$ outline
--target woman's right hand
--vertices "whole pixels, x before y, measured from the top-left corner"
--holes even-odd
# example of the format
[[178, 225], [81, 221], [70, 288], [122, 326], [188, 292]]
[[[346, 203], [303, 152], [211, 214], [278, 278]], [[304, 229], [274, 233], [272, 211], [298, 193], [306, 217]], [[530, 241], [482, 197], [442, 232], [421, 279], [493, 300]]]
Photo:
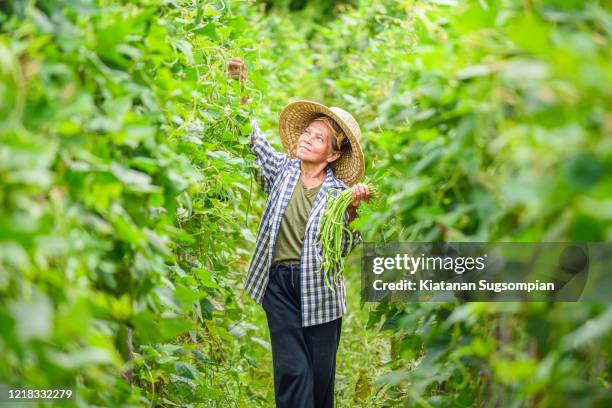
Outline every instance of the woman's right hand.
[[239, 58], [234, 58], [228, 62], [228, 72], [231, 78], [235, 78], [240, 80], [240, 82], [245, 82], [247, 77], [247, 67], [245, 63]]
[[[245, 91], [244, 84], [247, 78], [247, 74], [248, 70], [246, 64], [239, 58], [234, 58], [228, 62], [228, 73], [230, 77], [237, 79], [242, 83], [241, 90]], [[245, 104], [249, 102], [249, 99], [247, 95], [244, 95], [241, 100], [241, 104]]]

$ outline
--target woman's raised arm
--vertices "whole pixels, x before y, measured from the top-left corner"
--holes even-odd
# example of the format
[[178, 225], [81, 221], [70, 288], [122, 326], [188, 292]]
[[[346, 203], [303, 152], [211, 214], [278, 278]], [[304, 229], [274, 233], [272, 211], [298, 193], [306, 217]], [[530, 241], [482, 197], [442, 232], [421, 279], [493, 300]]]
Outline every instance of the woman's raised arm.
[[[251, 124], [252, 132], [250, 136], [250, 150], [257, 158], [255, 163], [260, 167], [256, 172], [256, 177], [260, 185], [265, 192], [269, 194], [271, 187], [280, 171], [289, 158], [287, 154], [278, 151], [273, 148], [267, 140], [264, 134], [260, 129], [256, 119], [252, 117]], [[248, 71], [246, 64], [239, 58], [234, 58], [228, 62], [228, 74], [233, 78], [238, 79], [241, 83], [241, 90], [245, 92], [244, 82], [246, 82]], [[245, 104], [249, 102], [248, 96], [244, 95], [240, 103]]]
[[272, 147], [259, 127], [257, 121], [254, 117], [251, 121], [252, 132], [250, 139], [250, 147], [252, 152], [257, 158], [255, 163], [260, 166], [260, 170], [256, 173], [258, 181], [263, 190], [268, 194], [276, 178], [289, 159], [288, 155], [278, 151]]

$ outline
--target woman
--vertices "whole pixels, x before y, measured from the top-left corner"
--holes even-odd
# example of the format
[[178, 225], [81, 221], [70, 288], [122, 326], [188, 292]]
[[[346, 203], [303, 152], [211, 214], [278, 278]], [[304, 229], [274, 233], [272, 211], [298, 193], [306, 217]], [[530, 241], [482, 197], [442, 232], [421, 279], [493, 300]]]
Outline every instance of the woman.
[[[335, 360], [340, 337], [342, 316], [346, 311], [344, 280], [340, 278], [332, 291], [324, 283], [323, 274], [317, 271], [320, 265], [320, 246], [315, 245], [317, 227], [326, 204], [328, 190], [334, 195], [351, 185], [353, 201], [344, 217], [346, 226], [356, 215], [356, 208], [370, 196], [367, 187], [357, 183], [364, 171], [364, 159], [358, 139], [360, 135], [359, 126], [349, 113], [337, 107], [329, 107], [310, 101], [297, 101], [286, 106], [280, 115], [279, 126], [282, 143], [289, 154], [278, 152], [267, 141], [256, 121], [252, 119], [251, 149], [260, 168], [257, 172], [258, 182], [267, 194], [268, 198], [257, 236], [255, 252], [250, 264], [245, 289], [249, 296], [264, 307], [270, 331], [274, 370], [275, 399], [277, 407], [334, 407]], [[247, 74], [246, 66], [239, 58], [229, 62], [229, 75], [245, 82]], [[360, 240], [359, 232], [353, 232], [354, 244]], [[345, 236], [344, 254], [348, 251], [348, 236]], [[246, 96], [242, 103], [249, 102]]]

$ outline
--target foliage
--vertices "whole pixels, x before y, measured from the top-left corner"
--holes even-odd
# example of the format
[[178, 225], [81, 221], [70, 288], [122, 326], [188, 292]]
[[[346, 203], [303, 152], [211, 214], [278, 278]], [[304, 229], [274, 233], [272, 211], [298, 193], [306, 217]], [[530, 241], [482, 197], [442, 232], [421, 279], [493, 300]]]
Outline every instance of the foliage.
[[[77, 387], [77, 405], [133, 405], [270, 406], [273, 385], [265, 321], [259, 308], [240, 291], [264, 199], [249, 178], [253, 158], [248, 152], [249, 115], [253, 110], [272, 141], [280, 109], [291, 99], [313, 99], [349, 110], [360, 122], [367, 169], [388, 201], [379, 208], [365, 205], [354, 224], [369, 241], [612, 241], [611, 46], [612, 17], [606, 2], [497, 0], [473, 2], [441, 1], [270, 2], [266, 5], [232, 2], [82, 0], [66, 1], [8, 2], [0, 10], [0, 383], [43, 387], [69, 385]], [[460, 304], [412, 303], [349, 308], [338, 358], [338, 400], [340, 406], [605, 406], [610, 404], [611, 309], [608, 304]], [[247, 62], [253, 107], [241, 107], [239, 85], [226, 76], [227, 59], [240, 56]], [[351, 306], [359, 292], [358, 263], [353, 255], [346, 268]], [[130, 371], [130, 356], [134, 384], [122, 377]]]
[[[239, 337], [256, 328], [241, 324], [247, 316], [238, 289], [253, 237], [245, 224], [252, 191], [248, 176], [252, 160], [246, 153], [248, 113], [239, 106], [238, 85], [226, 76], [226, 61], [235, 54], [254, 52], [245, 18], [217, 5], [186, 2], [42, 2], [35, 4], [14, 3], [11, 15], [5, 15], [0, 40], [1, 69], [0, 198], [0, 378], [10, 384], [42, 387], [77, 386], [78, 403], [111, 406], [128, 402], [135, 404], [184, 404], [204, 395], [222, 405], [258, 393], [241, 384], [241, 375], [248, 374], [262, 345]], [[129, 387], [120, 375], [129, 369], [126, 361], [133, 332], [133, 380], [138, 387]]]

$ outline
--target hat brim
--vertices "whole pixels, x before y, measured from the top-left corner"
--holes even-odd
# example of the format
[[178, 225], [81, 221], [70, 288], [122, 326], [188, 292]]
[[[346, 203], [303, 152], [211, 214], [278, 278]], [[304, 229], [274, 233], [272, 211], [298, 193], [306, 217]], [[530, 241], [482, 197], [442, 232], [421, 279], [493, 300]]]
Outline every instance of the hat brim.
[[350, 143], [350, 149], [331, 164], [336, 177], [349, 186], [356, 184], [363, 176], [365, 168], [364, 155], [359, 142], [360, 130], [355, 120], [347, 120], [328, 107], [317, 102], [302, 100], [289, 103], [282, 111], [279, 120], [279, 132], [282, 144], [289, 155], [294, 159], [297, 155], [297, 144], [300, 136], [308, 125], [317, 117], [323, 114], [335, 120], [348, 138]]

